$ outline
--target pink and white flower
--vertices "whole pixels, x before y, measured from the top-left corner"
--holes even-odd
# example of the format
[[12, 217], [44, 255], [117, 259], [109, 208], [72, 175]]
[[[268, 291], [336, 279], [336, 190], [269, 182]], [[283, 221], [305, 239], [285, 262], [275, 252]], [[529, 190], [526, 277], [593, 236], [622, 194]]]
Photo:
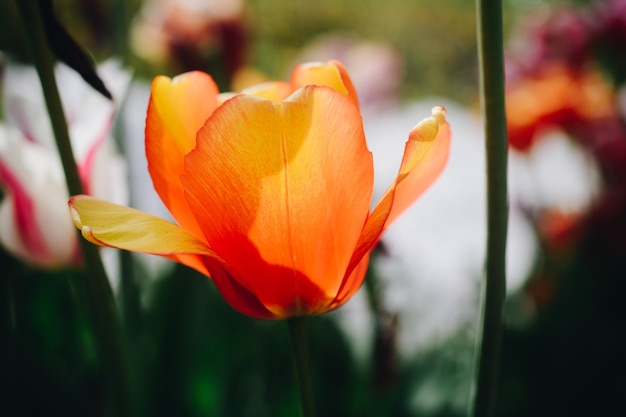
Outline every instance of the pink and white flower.
[[[33, 68], [7, 63], [5, 68], [2, 87], [5, 122], [0, 124], [0, 188], [2, 192], [0, 203], [0, 245], [8, 252], [25, 262], [41, 268], [55, 268], [79, 265], [81, 261], [76, 233], [67, 210], [68, 193], [62, 168], [37, 75]], [[125, 165], [110, 136], [117, 106], [131, 78], [117, 63], [110, 61], [99, 66], [98, 71], [117, 101], [111, 102], [87, 85], [73, 70], [61, 65], [56, 68], [56, 76], [68, 124], [71, 141], [82, 182], [87, 193], [122, 203], [126, 202], [128, 196]]]

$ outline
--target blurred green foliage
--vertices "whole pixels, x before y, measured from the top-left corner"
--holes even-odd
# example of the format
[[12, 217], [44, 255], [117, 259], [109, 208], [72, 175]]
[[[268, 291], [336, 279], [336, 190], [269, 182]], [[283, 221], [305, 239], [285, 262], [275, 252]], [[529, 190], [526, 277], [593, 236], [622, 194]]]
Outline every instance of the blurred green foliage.
[[368, 40], [388, 42], [405, 59], [405, 79], [400, 93], [405, 99], [434, 95], [450, 97], [466, 102], [474, 101], [477, 93], [475, 17], [474, 2], [463, 0], [451, 0], [440, 2], [396, 0], [386, 1], [363, 0], [280, 1], [265, 2], [260, 0], [250, 0], [248, 14], [253, 32], [251, 61], [272, 75], [284, 76], [286, 64], [290, 64], [301, 49], [317, 36], [331, 32], [346, 32]]
[[[245, 3], [246, 21], [250, 34], [249, 63], [274, 78], [284, 77], [297, 54], [318, 35], [337, 32], [349, 33], [366, 40], [388, 42], [404, 58], [405, 76], [400, 93], [402, 97], [410, 99], [432, 95], [451, 97], [463, 102], [471, 103], [476, 100], [477, 89], [475, 26], [475, 4], [465, 0], [450, 0], [443, 2], [392, 0], [383, 2], [370, 0], [322, 0], [314, 2], [281, 0], [271, 1], [250, 0]], [[98, 60], [108, 58], [115, 49], [114, 41], [103, 35], [106, 30], [112, 31], [121, 19], [129, 24], [142, 3], [138, 0], [122, 2], [125, 17], [114, 16], [114, 2], [99, 0], [84, 2], [73, 0], [56, 0], [55, 7], [60, 19], [85, 48]], [[19, 21], [12, 0], [0, 4], [0, 49], [20, 60], [27, 60], [27, 49], [20, 33]], [[139, 76], [150, 78], [159, 73], [168, 72], [168, 68], [156, 68], [130, 55], [130, 63]]]
[[[134, 392], [136, 416], [295, 416], [298, 408], [289, 339], [285, 322], [251, 320], [228, 307], [207, 278], [178, 265], [172, 273], [154, 283], [147, 302], [133, 321], [126, 320], [126, 340]], [[103, 367], [94, 342], [88, 307], [84, 305], [83, 277], [77, 272], [42, 273], [23, 266], [2, 252], [3, 275], [2, 280], [2, 333], [9, 336], [2, 345], [3, 371], [3, 416], [32, 415], [63, 416], [115, 416], [110, 390], [105, 383]], [[408, 402], [411, 372], [404, 372], [391, 390], [383, 392], [376, 389], [368, 366], [358, 366], [345, 337], [333, 319], [323, 316], [309, 320], [311, 364], [319, 416], [412, 416]]]

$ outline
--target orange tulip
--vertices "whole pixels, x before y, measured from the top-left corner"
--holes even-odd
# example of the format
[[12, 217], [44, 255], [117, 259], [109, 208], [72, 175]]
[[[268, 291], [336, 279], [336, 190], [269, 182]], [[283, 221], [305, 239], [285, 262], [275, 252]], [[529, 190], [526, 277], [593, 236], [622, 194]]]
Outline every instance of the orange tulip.
[[249, 316], [275, 319], [320, 314], [339, 307], [357, 291], [363, 282], [371, 250], [390, 223], [426, 190], [442, 171], [448, 156], [450, 133], [443, 108], [435, 107], [431, 116], [421, 122], [410, 132], [398, 176], [376, 207], [370, 212], [374, 176], [372, 156], [367, 148], [355, 92], [345, 68], [337, 62], [299, 66], [294, 72], [290, 83], [267, 83], [234, 95], [220, 95], [211, 78], [202, 72], [187, 73], [173, 79], [158, 77], [153, 81], [146, 128], [146, 149], [150, 172], [156, 190], [178, 224], [174, 224], [139, 211], [81, 195], [73, 197], [69, 203], [74, 221], [86, 239], [97, 244], [164, 256], [189, 266], [212, 278], [217, 288], [231, 306]]
[[598, 72], [592, 71], [577, 73], [563, 66], [552, 66], [536, 77], [517, 80], [509, 87], [506, 97], [508, 137], [510, 145], [515, 149], [521, 151], [528, 151], [532, 146], [538, 133], [551, 127], [571, 128], [581, 122], [585, 122], [612, 117], [616, 114], [612, 89]]

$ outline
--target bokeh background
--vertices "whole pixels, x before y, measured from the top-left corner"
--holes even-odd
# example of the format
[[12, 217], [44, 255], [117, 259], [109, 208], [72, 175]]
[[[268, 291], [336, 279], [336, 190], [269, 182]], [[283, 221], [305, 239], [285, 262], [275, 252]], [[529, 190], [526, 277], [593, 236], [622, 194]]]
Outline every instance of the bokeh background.
[[[267, 79], [285, 79], [297, 62], [338, 59], [345, 63], [359, 92], [368, 142], [374, 154], [377, 179], [375, 200], [395, 175], [407, 132], [437, 104], [446, 106], [454, 137], [448, 167], [437, 183], [386, 234], [374, 255], [366, 283], [358, 295], [338, 311], [309, 320], [315, 395], [320, 416], [466, 416], [471, 388], [485, 237], [485, 201], [483, 136], [478, 98], [475, 4], [465, 0], [430, 2], [422, 0], [320, 0], [316, 1], [206, 0], [56, 0], [54, 6], [60, 21], [98, 63], [117, 61], [129, 79], [119, 98], [111, 139], [125, 160], [129, 204], [162, 216], [167, 215], [151, 187], [143, 154], [143, 126], [151, 78], [158, 74], [172, 75], [197, 68], [211, 73], [223, 90], [236, 90]], [[626, 382], [626, 315], [623, 299], [626, 283], [626, 1], [614, 0], [578, 1], [504, 0], [510, 154], [509, 159], [510, 222], [507, 255], [508, 286], [496, 416], [580, 416], [620, 414]], [[109, 269], [124, 331], [137, 416], [297, 416], [297, 399], [286, 323], [256, 321], [240, 315], [225, 304], [208, 279], [182, 266], [152, 258], [121, 253]], [[42, 268], [5, 249], [0, 250], [1, 361], [0, 415], [115, 416], [115, 405], [95, 339], [85, 295], [85, 278], [75, 268]], [[12, 0], [0, 3], [0, 48], [5, 98], [16, 85], [9, 74], [23, 73], [30, 60], [20, 20]], [[3, 98], [0, 124], [10, 123], [11, 103]], [[26, 83], [18, 87], [25, 96], [41, 94]], [[78, 79], [59, 85], [68, 92], [77, 88]]]

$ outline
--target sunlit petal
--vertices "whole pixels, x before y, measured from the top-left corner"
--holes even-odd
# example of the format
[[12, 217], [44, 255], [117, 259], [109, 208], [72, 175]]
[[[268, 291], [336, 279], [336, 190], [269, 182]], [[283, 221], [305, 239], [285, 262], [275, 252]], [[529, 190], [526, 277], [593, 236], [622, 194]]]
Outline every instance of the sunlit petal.
[[79, 229], [84, 237], [91, 242], [100, 245], [138, 252], [159, 255], [174, 259], [203, 273], [209, 275], [205, 265], [202, 260], [203, 256], [219, 258], [205, 243], [174, 224], [159, 218], [137, 210], [108, 202], [84, 195], [71, 197], [69, 204], [75, 226]]
[[349, 269], [356, 267], [362, 256], [372, 248], [376, 243], [386, 228], [433, 183], [443, 170], [448, 158], [451, 134], [449, 126], [445, 119], [445, 110], [441, 107], [434, 107], [432, 116], [422, 121], [410, 132], [399, 171], [398, 175], [381, 199], [368, 219]]
[[224, 269], [223, 265], [217, 262], [208, 259], [207, 263], [211, 272], [211, 276], [219, 292], [232, 307], [241, 313], [252, 317], [264, 319], [274, 319], [280, 317], [265, 308], [256, 295], [248, 290], [240, 284]]
[[327, 86], [351, 98], [358, 108], [358, 100], [356, 91], [347, 71], [343, 65], [337, 61], [330, 61], [326, 63], [312, 63], [300, 65], [295, 68], [292, 74], [291, 81], [291, 86], [294, 91], [304, 86], [309, 85]]
[[278, 314], [280, 308], [308, 311], [333, 300], [340, 285], [368, 212], [373, 183], [372, 157], [365, 144], [361, 118], [352, 100], [327, 88], [306, 87], [282, 104], [240, 95], [221, 106], [199, 133], [197, 148], [186, 157], [186, 174], [182, 179], [191, 209], [196, 215], [209, 245], [229, 263], [236, 266], [236, 271], [231, 271], [243, 286], [257, 295], [267, 308]]
[[334, 309], [341, 306], [355, 294], [361, 287], [365, 279], [369, 264], [370, 254], [366, 253], [361, 259], [360, 261], [352, 271], [345, 276], [342, 284], [334, 300], [328, 307], [330, 309]]
[[445, 119], [445, 109], [436, 106], [433, 110], [433, 115], [419, 123], [410, 133], [405, 149], [400, 169], [394, 185], [395, 189], [392, 209], [386, 221], [385, 228], [391, 224], [397, 217], [420, 197], [432, 183], [436, 180], [443, 170], [448, 159], [451, 135], [449, 126]]
[[262, 84], [244, 89], [241, 93], [244, 94], [266, 99], [275, 102], [280, 102], [289, 96], [292, 92], [291, 86], [285, 82], [267, 82]]
[[184, 229], [197, 236], [202, 235], [193, 215], [189, 211], [180, 180], [183, 169], [184, 156], [195, 146], [196, 133], [217, 106], [218, 89], [209, 75], [199, 72], [190, 72], [171, 79], [160, 75], [153, 82], [146, 123], [146, 151], [149, 170], [156, 190], [171, 214]]

